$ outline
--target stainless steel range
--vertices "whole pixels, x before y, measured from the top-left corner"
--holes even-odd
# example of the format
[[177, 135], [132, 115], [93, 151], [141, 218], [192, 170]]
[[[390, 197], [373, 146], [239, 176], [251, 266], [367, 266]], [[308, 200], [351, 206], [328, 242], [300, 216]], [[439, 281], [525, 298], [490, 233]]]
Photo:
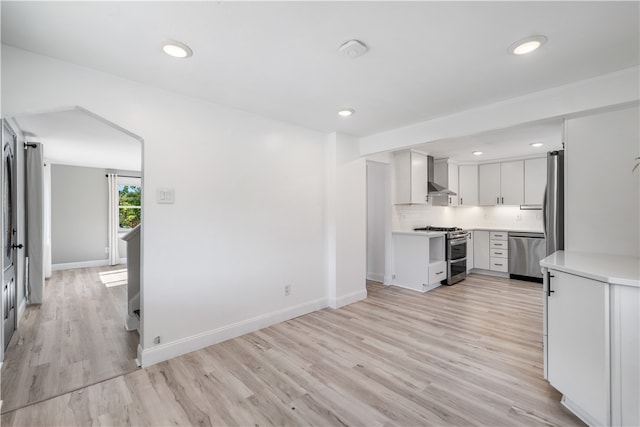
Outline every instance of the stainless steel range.
[[441, 284], [452, 285], [466, 278], [467, 272], [467, 267], [466, 263], [467, 257], [467, 244], [469, 232], [460, 228], [454, 227], [438, 227], [428, 226], [421, 228], [415, 228], [414, 231], [435, 231], [446, 232], [446, 243], [447, 279], [443, 280]]

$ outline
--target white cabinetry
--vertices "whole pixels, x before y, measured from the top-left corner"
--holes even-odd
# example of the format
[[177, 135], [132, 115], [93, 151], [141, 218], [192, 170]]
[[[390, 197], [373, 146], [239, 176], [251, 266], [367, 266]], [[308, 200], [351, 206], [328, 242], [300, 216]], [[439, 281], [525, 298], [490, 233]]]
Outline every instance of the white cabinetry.
[[500, 204], [500, 163], [495, 163], [493, 164], [485, 164], [479, 165], [478, 182], [479, 205], [495, 205]]
[[479, 165], [479, 205], [520, 205], [524, 203], [524, 162], [521, 160], [508, 162]]
[[546, 186], [547, 172], [547, 158], [539, 158], [537, 159], [528, 159], [524, 161], [524, 204], [529, 205], [540, 205], [543, 203], [544, 191]]
[[478, 165], [460, 165], [458, 168], [459, 172], [458, 189], [458, 198], [460, 206], [473, 206], [478, 205]]
[[427, 156], [421, 153], [405, 150], [406, 151], [395, 152], [393, 157], [394, 177], [394, 204], [426, 204], [427, 198]]
[[505, 205], [520, 205], [524, 203], [524, 162], [520, 160], [501, 163], [501, 191], [500, 204]]
[[474, 236], [474, 243], [473, 247], [474, 251], [474, 268], [488, 270], [490, 269], [490, 236], [489, 231], [476, 230], [473, 232]]
[[636, 257], [558, 251], [540, 262], [543, 268], [544, 316], [543, 338], [544, 352], [544, 374], [554, 388], [562, 392], [562, 404], [590, 425], [639, 426], [640, 420], [640, 260]]
[[442, 196], [435, 196], [433, 199], [433, 205], [446, 206], [458, 206], [458, 180], [459, 182], [458, 173], [458, 165], [447, 159], [439, 159], [434, 162], [434, 179], [436, 183], [456, 193], [456, 195]]
[[447, 279], [447, 267], [445, 259], [445, 237], [443, 233], [431, 235], [425, 233], [393, 232], [395, 264], [395, 270], [393, 276], [393, 285], [424, 292], [439, 286], [441, 281]]
[[558, 271], [552, 271], [549, 285], [552, 293], [547, 292], [547, 349], [548, 353], [547, 376], [550, 383], [570, 400], [570, 405], [587, 410], [592, 422], [598, 425], [610, 425], [608, 397], [609, 380], [608, 339], [609, 324], [608, 299], [609, 288], [608, 284]]
[[466, 262], [467, 268], [467, 273], [469, 273], [474, 267], [474, 241], [475, 241], [473, 237], [474, 233], [474, 231], [470, 231], [468, 234], [467, 241], [467, 258]]
[[508, 272], [508, 233], [500, 231], [490, 231], [490, 246], [489, 250], [490, 254], [490, 271]]

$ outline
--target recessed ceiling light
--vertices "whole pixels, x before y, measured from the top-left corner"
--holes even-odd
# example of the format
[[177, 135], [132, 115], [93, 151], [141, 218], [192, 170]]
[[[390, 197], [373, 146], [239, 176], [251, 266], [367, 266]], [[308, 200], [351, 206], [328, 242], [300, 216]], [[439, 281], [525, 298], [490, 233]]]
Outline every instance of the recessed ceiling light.
[[167, 54], [173, 57], [182, 59], [192, 57], [193, 53], [192, 49], [185, 44], [180, 42], [175, 41], [171, 41], [163, 44], [163, 51]]
[[348, 117], [352, 115], [355, 111], [352, 109], [343, 109], [338, 112], [338, 114], [339, 116], [344, 117]]
[[522, 39], [512, 44], [508, 49], [509, 53], [516, 55], [523, 55], [531, 52], [537, 49], [544, 44], [548, 39], [544, 36], [540, 35], [536, 35]]
[[530, 143], [530, 146], [535, 147], [540, 147], [544, 145], [542, 142], [533, 142], [535, 143]]
[[473, 151], [472, 154], [478, 156], [482, 155], [484, 153], [481, 151]]

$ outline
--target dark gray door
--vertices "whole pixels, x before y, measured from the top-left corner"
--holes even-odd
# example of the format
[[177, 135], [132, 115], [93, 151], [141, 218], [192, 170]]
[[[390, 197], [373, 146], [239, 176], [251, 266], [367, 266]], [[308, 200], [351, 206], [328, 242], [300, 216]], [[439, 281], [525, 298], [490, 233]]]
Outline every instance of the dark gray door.
[[2, 129], [2, 229], [3, 237], [2, 258], [3, 280], [2, 295], [3, 313], [4, 347], [6, 350], [15, 329], [17, 311], [16, 284], [16, 250], [17, 246], [16, 237], [17, 233], [16, 218], [16, 177], [15, 164], [16, 138], [3, 120]]

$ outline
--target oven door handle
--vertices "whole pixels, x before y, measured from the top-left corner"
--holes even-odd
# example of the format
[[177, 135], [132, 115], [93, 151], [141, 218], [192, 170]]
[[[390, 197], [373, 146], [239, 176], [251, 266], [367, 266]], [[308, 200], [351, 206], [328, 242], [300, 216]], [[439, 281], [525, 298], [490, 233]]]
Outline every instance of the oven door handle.
[[456, 264], [461, 262], [465, 262], [467, 259], [465, 256], [464, 258], [460, 258], [453, 260], [449, 260], [448, 262], [452, 264]]
[[449, 244], [452, 246], [461, 245], [459, 244], [464, 244], [467, 242], [467, 238], [465, 237], [463, 238], [458, 238], [449, 240]]

